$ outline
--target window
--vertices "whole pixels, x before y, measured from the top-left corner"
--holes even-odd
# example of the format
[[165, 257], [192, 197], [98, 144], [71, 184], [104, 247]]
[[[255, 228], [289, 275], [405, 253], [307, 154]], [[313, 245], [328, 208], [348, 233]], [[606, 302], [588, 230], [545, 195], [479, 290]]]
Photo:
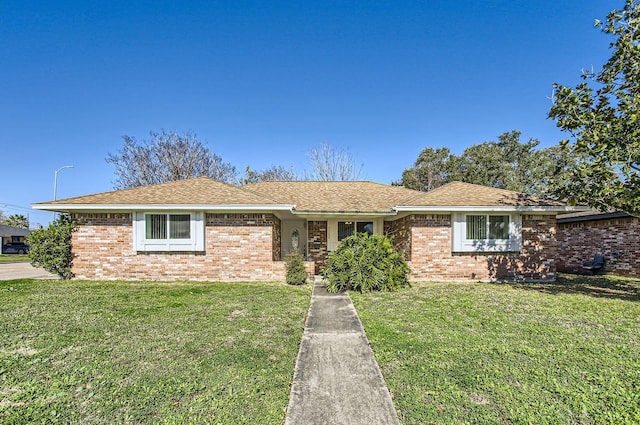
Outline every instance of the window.
[[203, 213], [144, 213], [140, 212], [135, 214], [134, 225], [134, 247], [136, 251], [204, 251], [204, 234]]
[[473, 239], [485, 239], [487, 233], [486, 216], [482, 215], [467, 215], [466, 218], [466, 239], [472, 240]]
[[479, 240], [486, 239], [490, 240], [505, 239], [509, 239], [509, 215], [466, 215], [466, 240]]
[[381, 233], [383, 226], [383, 220], [379, 220], [368, 218], [361, 221], [357, 220], [355, 216], [354, 219], [350, 220], [344, 218], [340, 221], [337, 219], [327, 220], [327, 250], [332, 252], [343, 239], [356, 233], [367, 233], [370, 235]]
[[519, 251], [521, 247], [521, 233], [520, 216], [515, 214], [454, 214], [453, 233], [453, 250], [460, 252], [489, 251]]
[[373, 222], [358, 222], [357, 225], [357, 233], [367, 233], [368, 235], [372, 235], [373, 233]]
[[[190, 214], [145, 214], [145, 233], [146, 239], [156, 240], [159, 239], [190, 239]], [[166, 232], [168, 228], [170, 232]]]
[[496, 216], [490, 215], [489, 220], [488, 239], [493, 239], [497, 240], [502, 239], [509, 239], [509, 216], [507, 215]]
[[349, 236], [351, 236], [354, 232], [354, 223], [352, 222], [338, 222], [338, 241], [340, 241]]
[[345, 238], [354, 234], [354, 230], [358, 233], [366, 233], [372, 236], [373, 232], [373, 222], [354, 222], [349, 221], [345, 222], [338, 222], [338, 242]]
[[153, 214], [145, 214], [146, 230], [146, 234], [145, 232], [146, 239], [166, 239], [166, 232], [167, 224], [165, 215]]
[[169, 239], [190, 239], [190, 214], [173, 214], [169, 215], [170, 235]]

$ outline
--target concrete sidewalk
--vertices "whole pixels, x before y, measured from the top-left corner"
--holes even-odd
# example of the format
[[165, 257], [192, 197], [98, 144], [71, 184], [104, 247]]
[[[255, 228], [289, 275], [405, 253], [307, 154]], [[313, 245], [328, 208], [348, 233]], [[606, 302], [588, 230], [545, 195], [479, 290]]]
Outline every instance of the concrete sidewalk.
[[399, 424], [390, 395], [378, 366], [375, 360], [357, 313], [348, 294], [329, 294], [320, 281], [316, 279], [296, 365], [285, 425], [335, 424]]

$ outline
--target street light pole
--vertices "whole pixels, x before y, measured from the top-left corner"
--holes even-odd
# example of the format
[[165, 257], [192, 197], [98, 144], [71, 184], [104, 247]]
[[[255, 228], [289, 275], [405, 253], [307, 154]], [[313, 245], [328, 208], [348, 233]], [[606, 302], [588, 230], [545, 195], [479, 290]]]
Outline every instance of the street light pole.
[[57, 198], [57, 176], [60, 171], [67, 168], [73, 168], [73, 166], [71, 165], [68, 165], [61, 167], [55, 171], [54, 176], [54, 185], [53, 200], [55, 201]]
[[[73, 166], [71, 165], [67, 165], [59, 168], [55, 171], [54, 176], [54, 183], [53, 200], [55, 201], [57, 198], [57, 177], [59, 172], [64, 169], [69, 168], [73, 168]], [[56, 212], [53, 213], [54, 221], [56, 217]]]

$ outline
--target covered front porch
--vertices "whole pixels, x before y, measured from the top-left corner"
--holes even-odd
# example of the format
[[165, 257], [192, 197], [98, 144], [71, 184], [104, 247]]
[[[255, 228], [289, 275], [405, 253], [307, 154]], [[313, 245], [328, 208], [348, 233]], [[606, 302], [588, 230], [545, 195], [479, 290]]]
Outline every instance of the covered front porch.
[[290, 217], [282, 217], [279, 235], [273, 235], [280, 238], [281, 258], [284, 259], [289, 253], [296, 252], [302, 255], [306, 261], [314, 263], [315, 274], [319, 274], [330, 252], [335, 250], [341, 240], [355, 233], [384, 234], [385, 230], [385, 219], [381, 215], [369, 214], [322, 215], [294, 216], [292, 213]]

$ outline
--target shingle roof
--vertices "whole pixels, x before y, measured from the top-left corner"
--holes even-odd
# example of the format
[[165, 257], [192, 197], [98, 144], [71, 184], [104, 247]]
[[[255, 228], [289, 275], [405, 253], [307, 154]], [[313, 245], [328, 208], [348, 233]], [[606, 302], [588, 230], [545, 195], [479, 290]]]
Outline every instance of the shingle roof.
[[206, 177], [197, 178], [135, 188], [64, 199], [49, 202], [45, 204], [83, 205], [96, 204], [115, 205], [147, 205], [162, 204], [171, 205], [175, 204], [210, 205], [242, 205], [277, 204], [273, 199]]
[[557, 222], [562, 223], [579, 222], [583, 221], [602, 220], [632, 217], [630, 214], [621, 211], [605, 212], [595, 209], [586, 209], [586, 210], [563, 214], [557, 215]]
[[316, 213], [394, 213], [394, 207], [401, 207], [405, 210], [415, 207], [427, 208], [432, 207], [561, 207], [563, 203], [505, 190], [459, 182], [450, 183], [429, 192], [420, 192], [406, 188], [365, 181], [302, 181], [264, 182], [238, 187], [204, 177], [64, 199], [33, 205], [37, 208], [45, 209], [63, 205], [70, 209], [86, 206], [168, 205], [233, 206], [259, 206], [263, 207], [294, 205], [297, 212]]
[[408, 201], [403, 205], [410, 206], [451, 206], [455, 207], [472, 206], [489, 207], [514, 206], [547, 207], [561, 206], [566, 205], [561, 202], [542, 198], [521, 193], [474, 184], [459, 182], [452, 182], [433, 190], [422, 194]]
[[415, 198], [420, 192], [405, 188], [364, 181], [334, 181], [330, 182], [324, 181], [285, 181], [283, 182], [263, 182], [245, 186], [246, 189], [277, 200], [281, 203], [295, 204], [297, 212], [369, 212], [374, 213], [391, 212], [394, 206], [399, 205], [408, 199]]
[[0, 225], [0, 236], [4, 237], [19, 236], [26, 236], [30, 234], [30, 230], [19, 228], [12, 226], [1, 224]]

